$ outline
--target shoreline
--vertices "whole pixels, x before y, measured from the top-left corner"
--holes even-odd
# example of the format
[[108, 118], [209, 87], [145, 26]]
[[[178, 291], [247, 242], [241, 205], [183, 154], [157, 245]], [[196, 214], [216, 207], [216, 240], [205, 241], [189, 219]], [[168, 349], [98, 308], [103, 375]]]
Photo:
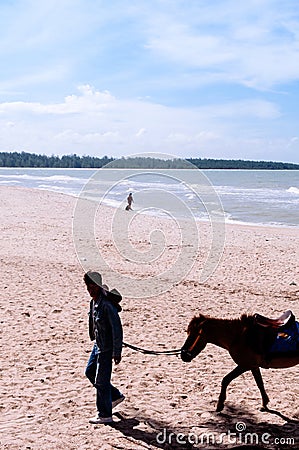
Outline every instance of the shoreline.
[[[230, 384], [224, 415], [215, 413], [222, 378], [235, 367], [226, 350], [210, 345], [190, 364], [183, 363], [179, 358], [144, 355], [125, 348], [121, 364], [113, 369], [113, 383], [126, 395], [126, 400], [118, 407], [114, 426], [92, 426], [87, 420], [95, 414], [95, 391], [83, 374], [92, 345], [88, 337], [88, 321], [89, 297], [83, 282], [84, 270], [77, 258], [73, 241], [72, 219], [76, 200], [69, 195], [28, 188], [0, 186], [1, 236], [0, 278], [2, 320], [0, 324], [1, 384], [3, 390], [0, 423], [2, 449], [88, 450], [92, 448], [136, 450], [157, 448], [156, 436], [165, 429], [174, 433], [212, 433], [216, 438], [229, 430], [235, 430], [236, 422], [244, 422], [249, 430], [261, 436], [265, 433], [285, 438], [292, 436], [299, 442], [298, 366], [282, 370], [262, 370], [271, 410], [279, 411], [280, 415], [260, 411], [260, 395], [249, 372]], [[200, 223], [201, 240], [195, 258], [188, 243], [182, 246], [173, 225], [157, 217], [147, 217], [137, 221], [129, 235], [130, 240], [144, 257], [155, 250], [153, 231], [159, 226], [165, 235], [164, 253], [151, 265], [119, 260], [110, 225], [115, 212], [112, 208], [104, 208], [104, 212], [96, 222], [95, 235], [109, 269], [103, 271], [104, 282], [123, 293], [148, 278], [159, 295], [137, 298], [123, 295], [121, 316], [125, 342], [148, 349], [165, 350], [181, 347], [186, 338], [186, 328], [192, 317], [201, 313], [216, 317], [236, 318], [243, 314], [259, 313], [274, 318], [289, 308], [299, 319], [299, 233], [297, 229], [227, 224], [225, 231], [225, 244], [219, 261], [210, 277], [200, 284], [199, 279], [210, 244], [210, 229]], [[171, 267], [181, 253], [194, 264], [183, 277], [180, 272], [169, 290], [158, 292], [170, 281], [160, 269]], [[126, 283], [109, 278], [111, 269], [127, 277]], [[116, 236], [120, 251], [127, 236]], [[224, 442], [220, 448], [231, 449], [231, 442]], [[286, 422], [285, 416], [298, 422]], [[123, 210], [120, 218], [129, 216]], [[271, 442], [266, 448], [275, 450]]]
[[[229, 218], [225, 218], [224, 222], [226, 226], [238, 226], [262, 228], [293, 229], [299, 229], [299, 225], [291, 225], [275, 223], [266, 223], [246, 222], [235, 220]], [[44, 188], [36, 188], [21, 186], [0, 184], [0, 188], [9, 188], [22, 190], [37, 191], [42, 191], [47, 192], [51, 194], [58, 195], [63, 195], [69, 197], [73, 199], [78, 200], [81, 194], [75, 194], [71, 193], [61, 192], [57, 190], [53, 190]], [[165, 220], [169, 220], [168, 216], [148, 214], [140, 212], [147, 217], [155, 217], [159, 219]], [[207, 224], [210, 222], [208, 219], [193, 217], [196, 222]], [[114, 211], [120, 208], [108, 204], [100, 203], [105, 208], [110, 209]], [[179, 220], [191, 220], [190, 218], [186, 217], [180, 217]], [[133, 210], [133, 212], [139, 213], [139, 210]], [[88, 170], [95, 170], [93, 169], [85, 169]], [[84, 170], [82, 169], [76, 169], [79, 170]]]
[[[170, 170], [174, 171], [187, 170], [214, 171], [231, 171], [229, 172], [238, 171], [236, 172], [242, 171], [246, 171], [251, 172], [255, 171], [264, 172], [262, 171], [269, 172], [290, 172], [299, 171], [299, 169], [260, 169], [256, 168], [252, 169], [241, 169], [235, 168], [231, 169], [227, 168], [199, 168], [194, 165], [194, 169], [180, 168], [182, 169], [176, 168], [144, 168], [146, 169], [141, 168], [143, 170], [155, 171], [160, 170]], [[21, 167], [23, 166], [15, 167], [1, 166], [0, 169], [9, 170], [17, 169], [40, 170], [68, 170], [66, 169], [75, 170], [100, 170], [105, 167], [91, 168], [93, 167]], [[126, 168], [112, 167], [110, 168], [114, 170], [122, 170], [126, 169], [139, 171], [140, 168]], [[110, 167], [107, 167], [108, 170]]]
[[[161, 188], [168, 192], [167, 181], [165, 186], [162, 177], [159, 182], [152, 185], [152, 198], [148, 197], [149, 202], [143, 198], [143, 190], [147, 187], [146, 179], [155, 181], [155, 177], [149, 175], [143, 179], [144, 185], [140, 177], [134, 181], [135, 173], [139, 173], [141, 169], [118, 169], [118, 173], [109, 169], [105, 175], [103, 170], [97, 177], [103, 181], [96, 189], [98, 198], [109, 206], [122, 208], [126, 193], [126, 187], [136, 193], [136, 207], [141, 211], [143, 207], [158, 205], [157, 213], [163, 217], [163, 210], [171, 210], [178, 218], [182, 213], [187, 217], [196, 216], [196, 220], [203, 221], [209, 221], [208, 213], [213, 213], [214, 202], [205, 204], [192, 188], [193, 182], [201, 184], [200, 178], [206, 179], [213, 188], [215, 195], [218, 211], [223, 210], [224, 218], [226, 223], [278, 227], [299, 227], [298, 206], [298, 176], [288, 171], [277, 171], [283, 173], [276, 175], [268, 169], [265, 179], [256, 170], [251, 174], [247, 171], [230, 176], [228, 170], [217, 171], [213, 170], [193, 174], [192, 170], [188, 176], [181, 171], [173, 169], [161, 171], [166, 178], [169, 174], [177, 178], [177, 174], [182, 172], [180, 180], [184, 179], [189, 187], [190, 194], [178, 185], [175, 189], [177, 204], [170, 205], [167, 201], [161, 201], [155, 195], [155, 189]], [[7, 171], [2, 171], [0, 186], [7, 179], [7, 185], [19, 187], [25, 186], [36, 189], [41, 188], [53, 192], [59, 192], [78, 198], [82, 189], [88, 184], [92, 174], [96, 174], [102, 169], [41, 169], [35, 168], [15, 169], [7, 168], [9, 175]], [[126, 181], [129, 185], [118, 185], [119, 178]], [[116, 183], [116, 187], [111, 190], [111, 183]], [[133, 177], [132, 181], [128, 182], [131, 173]]]

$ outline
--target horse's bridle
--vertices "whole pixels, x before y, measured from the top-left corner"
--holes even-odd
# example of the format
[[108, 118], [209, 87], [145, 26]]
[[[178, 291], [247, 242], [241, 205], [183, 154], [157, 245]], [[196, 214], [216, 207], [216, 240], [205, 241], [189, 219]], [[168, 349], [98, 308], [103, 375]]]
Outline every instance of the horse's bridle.
[[187, 349], [182, 350], [182, 351], [188, 358], [193, 359], [192, 353], [198, 342], [201, 336], [202, 330], [199, 330], [198, 335], [191, 346]]
[[193, 351], [197, 344], [201, 336], [202, 330], [200, 330], [197, 337], [190, 348], [187, 350], [190, 354]]

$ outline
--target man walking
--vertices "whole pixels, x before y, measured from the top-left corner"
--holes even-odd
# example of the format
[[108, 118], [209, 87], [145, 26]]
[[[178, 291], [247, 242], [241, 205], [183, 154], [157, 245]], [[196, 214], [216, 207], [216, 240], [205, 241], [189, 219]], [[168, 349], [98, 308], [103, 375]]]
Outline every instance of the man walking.
[[126, 211], [132, 210], [132, 203], [134, 202], [133, 198], [132, 193], [129, 193], [129, 194], [127, 198], [128, 205], [127, 205], [125, 209], [128, 210]]
[[108, 287], [102, 284], [102, 276], [97, 272], [89, 271], [84, 276], [84, 280], [88, 291], [91, 297], [89, 316], [89, 333], [91, 340], [96, 340], [85, 371], [86, 375], [96, 389], [96, 405], [98, 413], [97, 416], [89, 420], [90, 423], [97, 424], [109, 423], [113, 421], [112, 416], [112, 408], [123, 401], [125, 397], [120, 391], [111, 384], [112, 364], [112, 360], [116, 364], [120, 364], [121, 358], [123, 335], [122, 326], [119, 315], [121, 308], [118, 303], [121, 298], [120, 294], [115, 290], [109, 291]]

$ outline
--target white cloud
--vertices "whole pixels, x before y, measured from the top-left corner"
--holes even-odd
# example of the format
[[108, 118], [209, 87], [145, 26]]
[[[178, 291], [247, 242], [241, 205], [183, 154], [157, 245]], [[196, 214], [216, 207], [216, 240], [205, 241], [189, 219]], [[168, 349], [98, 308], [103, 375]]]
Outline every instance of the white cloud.
[[136, 137], [139, 138], [146, 134], [147, 130], [144, 128], [140, 128], [138, 132], [136, 133]]
[[[31, 102], [7, 102], [0, 104], [0, 117], [1, 151], [26, 149], [38, 153], [42, 152], [60, 154], [70, 153], [87, 154], [108, 154], [114, 156], [143, 151], [160, 151], [181, 156], [216, 156], [225, 149], [227, 157], [237, 156], [240, 150], [254, 152], [258, 141], [261, 146], [260, 151], [266, 151], [265, 144], [266, 139], [262, 136], [241, 139], [238, 137], [241, 119], [267, 123], [280, 117], [279, 110], [275, 104], [257, 99], [193, 108], [167, 107], [147, 101], [130, 101], [118, 98], [106, 91], [100, 92], [88, 85], [78, 87], [78, 93], [66, 96], [63, 102], [47, 104]], [[14, 133], [10, 132], [9, 122], [14, 125]], [[282, 145], [287, 147], [289, 140]], [[253, 132], [248, 127], [248, 134]], [[35, 121], [31, 120], [34, 115]], [[259, 159], [263, 159], [261, 154]]]
[[24, 150], [53, 153], [105, 154], [118, 155], [143, 151], [164, 151], [185, 156], [253, 157], [264, 158], [272, 152], [276, 159], [298, 160], [298, 142], [295, 138], [298, 129], [299, 23], [297, 3], [292, 0], [249, 0], [243, 3], [232, 0], [188, 0], [161, 0], [130, 2], [126, 0], [103, 1], [83, 0], [54, 0], [50, 2], [37, 2], [33, 0], [16, 0], [12, 2], [0, 2], [0, 56], [5, 63], [1, 66], [0, 87], [2, 102], [0, 106], [0, 150]]
[[288, 9], [284, 3], [269, 1], [258, 2], [254, 1], [242, 2], [238, 6], [234, 0], [229, 1], [211, 2], [191, 2], [190, 10], [178, 11], [175, 5], [168, 14], [158, 13], [150, 18], [149, 34], [147, 47], [155, 54], [166, 60], [181, 66], [182, 70], [206, 70], [215, 74], [210, 77], [206, 77], [204, 82], [209, 83], [223, 81], [232, 81], [249, 86], [256, 89], [268, 89], [278, 84], [299, 79], [299, 23], [296, 9], [292, 10], [293, 3], [289, 2]]
[[271, 102], [263, 100], [253, 99], [252, 100], [244, 99], [243, 101], [229, 102], [225, 104], [221, 104], [199, 108], [205, 115], [210, 117], [229, 118], [236, 119], [253, 117], [263, 119], [272, 119], [277, 118], [281, 115], [278, 106]]
[[80, 133], [73, 130], [64, 130], [63, 132], [56, 134], [58, 135], [53, 136], [53, 140], [58, 141], [61, 145], [61, 143], [70, 144], [87, 144], [96, 145], [102, 143], [109, 143], [113, 142], [115, 143], [119, 142], [119, 133], [117, 132], [108, 131], [103, 133], [92, 132], [88, 133]]
[[82, 85], [77, 88], [81, 95], [70, 95], [66, 97], [63, 103], [43, 104], [36, 102], [5, 102], [0, 105], [0, 113], [9, 112], [25, 113], [30, 112], [34, 114], [52, 114], [57, 115], [61, 114], [88, 113], [92, 113], [99, 112], [109, 107], [116, 99], [107, 91], [100, 92], [94, 90], [90, 85]]
[[44, 67], [40, 68], [36, 68], [34, 73], [30, 71], [30, 72], [26, 74], [26, 68], [21, 76], [11, 77], [8, 79], [0, 81], [0, 92], [4, 95], [10, 95], [14, 96], [18, 95], [23, 94], [22, 89], [35, 86], [41, 84], [52, 82], [56, 82], [66, 75], [69, 70], [63, 62], [54, 66], [53, 65], [47, 68]]

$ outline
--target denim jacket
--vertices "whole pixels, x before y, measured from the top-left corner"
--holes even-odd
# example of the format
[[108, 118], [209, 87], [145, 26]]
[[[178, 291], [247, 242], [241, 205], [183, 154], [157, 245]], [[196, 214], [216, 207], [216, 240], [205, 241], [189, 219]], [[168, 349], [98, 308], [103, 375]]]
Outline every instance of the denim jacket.
[[91, 340], [95, 339], [100, 352], [112, 351], [112, 357], [120, 356], [122, 351], [123, 333], [122, 326], [118, 312], [117, 307], [110, 301], [101, 296], [95, 303], [92, 299], [90, 303], [89, 322], [89, 333]]

